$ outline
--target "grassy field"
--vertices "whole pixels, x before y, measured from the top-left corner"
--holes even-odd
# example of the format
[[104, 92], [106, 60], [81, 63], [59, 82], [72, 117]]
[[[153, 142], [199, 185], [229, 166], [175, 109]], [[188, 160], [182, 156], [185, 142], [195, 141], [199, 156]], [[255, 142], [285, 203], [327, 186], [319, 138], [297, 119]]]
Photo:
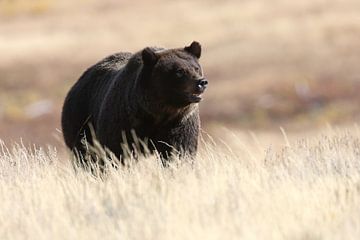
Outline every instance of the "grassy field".
[[[356, 124], [360, 116], [360, 72], [360, 0], [308, 0], [300, 1], [278, 0], [193, 0], [175, 1], [77, 0], [0, 0], [0, 140], [0, 233], [0, 239], [244, 239], [286, 239], [291, 240], [360, 239], [360, 131]], [[66, 93], [86, 68], [108, 55], [120, 51], [138, 51], [147, 46], [181, 47], [195, 40], [201, 42], [203, 47], [201, 62], [210, 85], [200, 106], [204, 140], [195, 163], [174, 162], [165, 170], [155, 157], [143, 159], [130, 167], [110, 172], [106, 179], [99, 179], [81, 170], [75, 173], [65, 149], [60, 129], [61, 107]]]
[[55, 149], [26, 148], [20, 145], [7, 148], [2, 144], [0, 154], [0, 239], [182, 239], [304, 239], [309, 240], [328, 239], [360, 239], [360, 131], [357, 126], [347, 130], [331, 129], [324, 130], [310, 138], [292, 138], [284, 135], [271, 145], [265, 144], [262, 137], [224, 131], [223, 143], [218, 139], [213, 141], [209, 138], [205, 142], [195, 163], [183, 162], [173, 162], [170, 167], [164, 169], [156, 158], [142, 159], [128, 168], [110, 172], [107, 178], [100, 180], [83, 171], [74, 172], [66, 157], [60, 157]]

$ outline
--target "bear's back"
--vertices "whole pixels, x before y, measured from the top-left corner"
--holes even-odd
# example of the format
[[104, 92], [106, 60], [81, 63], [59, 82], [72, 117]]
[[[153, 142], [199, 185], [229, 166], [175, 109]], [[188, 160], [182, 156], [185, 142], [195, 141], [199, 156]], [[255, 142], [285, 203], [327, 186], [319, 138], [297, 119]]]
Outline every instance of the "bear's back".
[[119, 52], [121, 53], [116, 53], [109, 56], [105, 58], [96, 64], [95, 66], [97, 69], [108, 70], [118, 71], [119, 70], [124, 66], [133, 55], [132, 53], [128, 52]]
[[[71, 149], [75, 146], [78, 139], [77, 135], [90, 118], [91, 119], [99, 114], [100, 108], [108, 88], [115, 75], [122, 70], [132, 56], [132, 54], [128, 52], [120, 52], [109, 56], [100, 61], [86, 70], [70, 90], [65, 99], [62, 114], [62, 127], [66, 143]], [[95, 122], [89, 121], [95, 128]]]

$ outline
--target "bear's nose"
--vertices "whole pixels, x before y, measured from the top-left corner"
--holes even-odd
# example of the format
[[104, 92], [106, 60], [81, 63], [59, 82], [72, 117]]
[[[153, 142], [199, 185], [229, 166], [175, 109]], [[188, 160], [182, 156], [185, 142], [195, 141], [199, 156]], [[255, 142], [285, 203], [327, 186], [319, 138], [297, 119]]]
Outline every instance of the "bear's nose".
[[205, 79], [200, 79], [197, 84], [197, 86], [200, 91], [204, 91], [208, 84], [207, 80]]
[[205, 79], [201, 79], [199, 83], [199, 85], [203, 86], [205, 89], [208, 84], [208, 81]]
[[197, 86], [197, 92], [201, 93], [204, 92], [208, 84], [208, 81], [206, 79], [202, 79], [198, 81]]

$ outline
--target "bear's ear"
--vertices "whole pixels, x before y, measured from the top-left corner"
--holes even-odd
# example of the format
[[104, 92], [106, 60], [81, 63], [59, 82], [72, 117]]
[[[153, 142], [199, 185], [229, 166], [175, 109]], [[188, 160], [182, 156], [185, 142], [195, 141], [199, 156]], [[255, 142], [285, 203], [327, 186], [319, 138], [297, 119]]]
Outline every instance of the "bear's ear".
[[158, 57], [154, 51], [148, 47], [146, 48], [142, 51], [142, 59], [144, 63], [144, 65], [151, 65], [151, 66], [155, 65], [158, 59]]
[[190, 46], [185, 47], [184, 50], [190, 53], [195, 56], [195, 57], [200, 58], [201, 54], [201, 47], [200, 43], [199, 43], [195, 41], [193, 41]]

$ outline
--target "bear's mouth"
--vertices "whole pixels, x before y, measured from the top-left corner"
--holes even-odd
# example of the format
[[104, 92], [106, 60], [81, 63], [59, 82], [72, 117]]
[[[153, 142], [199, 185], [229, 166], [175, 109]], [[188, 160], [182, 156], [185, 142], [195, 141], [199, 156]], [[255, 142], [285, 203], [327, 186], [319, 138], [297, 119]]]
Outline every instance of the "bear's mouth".
[[171, 98], [171, 103], [176, 106], [180, 107], [184, 107], [189, 105], [191, 104], [200, 103], [198, 102], [202, 101], [202, 94], [204, 93], [198, 93], [184, 92], [182, 93], [174, 93], [169, 96], [169, 101]]
[[202, 99], [202, 93], [192, 93], [191, 95], [190, 93], [189, 100], [193, 103], [197, 103], [201, 101]]

